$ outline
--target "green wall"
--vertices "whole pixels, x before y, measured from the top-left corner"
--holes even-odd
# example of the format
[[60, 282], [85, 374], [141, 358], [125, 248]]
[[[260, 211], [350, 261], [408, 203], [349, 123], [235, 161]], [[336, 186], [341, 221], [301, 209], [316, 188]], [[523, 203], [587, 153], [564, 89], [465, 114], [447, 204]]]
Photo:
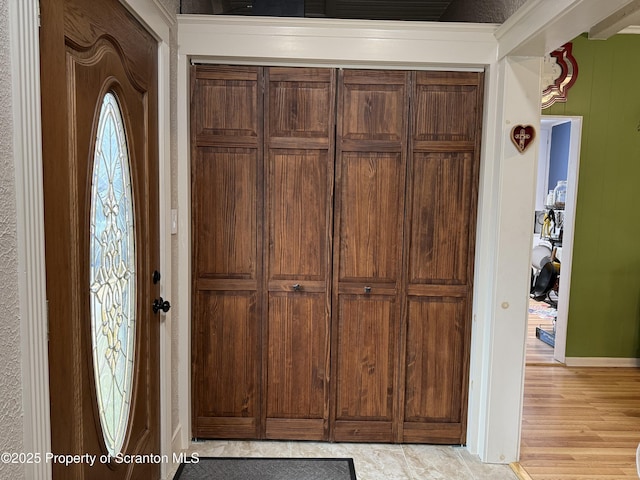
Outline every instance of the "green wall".
[[578, 80], [568, 94], [567, 103], [558, 103], [542, 111], [544, 115], [583, 116], [583, 122], [571, 287], [566, 352], [567, 357], [611, 357], [640, 358], [640, 35], [618, 35], [606, 41], [588, 40], [584, 35], [573, 41], [573, 52], [579, 67]]

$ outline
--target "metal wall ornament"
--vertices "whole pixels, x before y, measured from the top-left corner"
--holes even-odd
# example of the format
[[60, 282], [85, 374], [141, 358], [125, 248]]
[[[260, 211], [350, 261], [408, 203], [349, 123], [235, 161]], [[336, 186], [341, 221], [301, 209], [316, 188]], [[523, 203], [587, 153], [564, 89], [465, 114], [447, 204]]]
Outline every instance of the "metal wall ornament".
[[572, 43], [570, 42], [545, 56], [543, 63], [542, 81], [542, 85], [546, 85], [542, 93], [542, 109], [546, 109], [556, 102], [566, 102], [568, 90], [575, 84], [578, 76], [578, 65], [576, 60], [572, 53]]
[[511, 132], [510, 137], [512, 141], [520, 153], [524, 153], [524, 152], [531, 144], [535, 139], [536, 134], [535, 129], [532, 125], [517, 125], [512, 128]]

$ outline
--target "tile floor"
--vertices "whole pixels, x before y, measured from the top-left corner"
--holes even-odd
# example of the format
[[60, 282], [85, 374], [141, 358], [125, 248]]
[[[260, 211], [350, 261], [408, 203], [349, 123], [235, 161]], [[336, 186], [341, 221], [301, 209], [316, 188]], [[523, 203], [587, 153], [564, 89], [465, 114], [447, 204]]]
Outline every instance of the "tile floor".
[[[187, 453], [198, 453], [199, 457], [210, 456], [230, 457], [235, 456], [262, 457], [350, 457], [354, 459], [357, 480], [518, 480], [516, 476], [508, 465], [485, 464], [462, 447], [418, 445], [333, 443], [256, 441], [204, 441], [193, 443]], [[167, 478], [173, 479], [173, 472]]]

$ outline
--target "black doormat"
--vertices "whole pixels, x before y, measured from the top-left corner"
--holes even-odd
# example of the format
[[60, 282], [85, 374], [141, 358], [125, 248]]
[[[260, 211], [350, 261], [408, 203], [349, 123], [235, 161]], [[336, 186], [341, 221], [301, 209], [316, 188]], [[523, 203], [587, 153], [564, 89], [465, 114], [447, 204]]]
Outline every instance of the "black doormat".
[[354, 464], [352, 458], [268, 458], [246, 457], [198, 457], [198, 463], [184, 463], [180, 465], [173, 480], [331, 480], [356, 480]]

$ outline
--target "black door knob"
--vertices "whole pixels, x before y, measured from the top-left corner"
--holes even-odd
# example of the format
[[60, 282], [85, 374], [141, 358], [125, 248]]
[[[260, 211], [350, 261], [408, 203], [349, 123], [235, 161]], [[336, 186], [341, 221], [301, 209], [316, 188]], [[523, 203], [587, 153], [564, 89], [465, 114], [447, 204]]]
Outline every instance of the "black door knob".
[[154, 300], [152, 307], [153, 308], [153, 312], [157, 314], [160, 310], [161, 310], [166, 313], [170, 310], [171, 306], [169, 301], [165, 301], [162, 297], [159, 298]]

